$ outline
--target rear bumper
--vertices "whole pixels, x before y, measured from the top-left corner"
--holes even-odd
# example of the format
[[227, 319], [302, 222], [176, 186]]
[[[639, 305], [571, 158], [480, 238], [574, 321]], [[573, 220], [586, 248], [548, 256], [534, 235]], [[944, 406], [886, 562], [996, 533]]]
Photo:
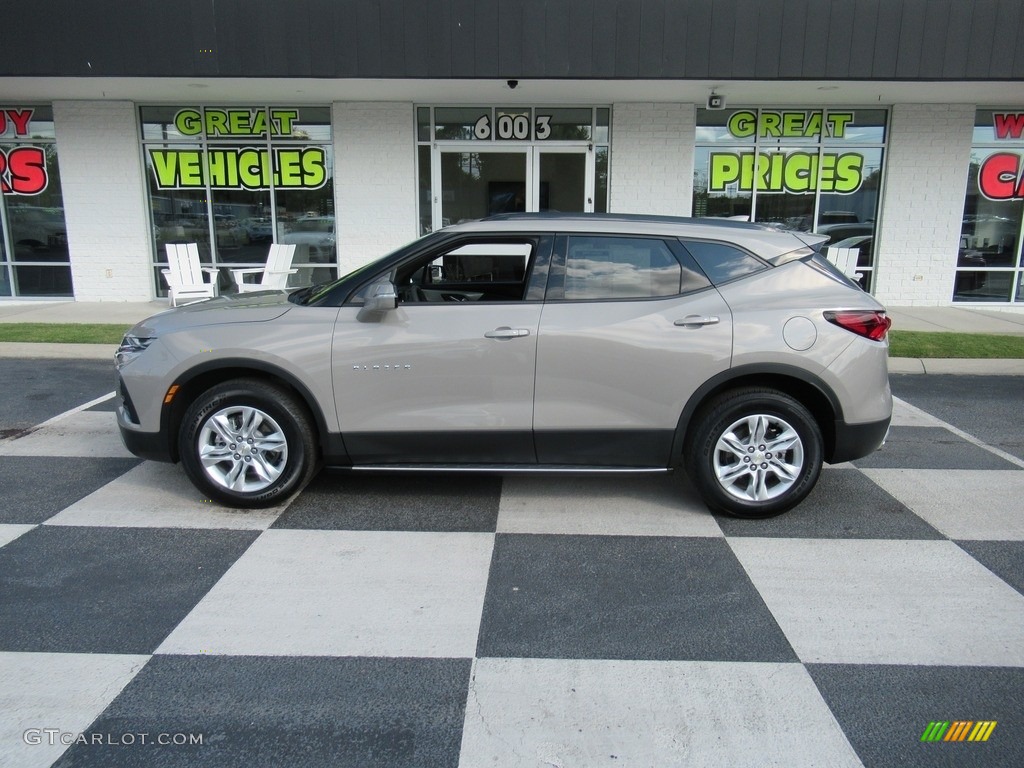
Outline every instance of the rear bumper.
[[829, 463], [838, 463], [865, 457], [879, 448], [883, 443], [887, 435], [891, 417], [879, 421], [857, 424], [848, 424], [844, 421], [839, 420], [835, 421], [835, 440], [832, 453], [827, 459]]

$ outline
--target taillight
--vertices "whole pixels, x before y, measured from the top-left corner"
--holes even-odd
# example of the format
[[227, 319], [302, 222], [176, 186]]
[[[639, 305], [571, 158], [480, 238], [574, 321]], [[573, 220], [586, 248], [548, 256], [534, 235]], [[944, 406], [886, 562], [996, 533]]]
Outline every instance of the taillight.
[[823, 314], [827, 321], [859, 335], [874, 341], [884, 341], [887, 333], [892, 323], [891, 319], [882, 311], [827, 311]]

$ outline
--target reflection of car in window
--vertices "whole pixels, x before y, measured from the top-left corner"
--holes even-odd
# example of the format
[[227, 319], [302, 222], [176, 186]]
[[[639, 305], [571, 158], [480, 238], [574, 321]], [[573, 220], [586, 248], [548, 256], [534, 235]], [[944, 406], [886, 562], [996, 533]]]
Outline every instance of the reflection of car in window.
[[34, 249], [66, 249], [67, 245], [66, 226], [62, 209], [31, 206], [17, 206], [13, 205], [8, 208], [8, 219], [13, 240], [16, 245]]
[[331, 263], [335, 262], [335, 217], [317, 216], [315, 217], [303, 217], [291, 222], [282, 223], [283, 232], [277, 241], [284, 244], [294, 244], [298, 246], [295, 261], [300, 262]]

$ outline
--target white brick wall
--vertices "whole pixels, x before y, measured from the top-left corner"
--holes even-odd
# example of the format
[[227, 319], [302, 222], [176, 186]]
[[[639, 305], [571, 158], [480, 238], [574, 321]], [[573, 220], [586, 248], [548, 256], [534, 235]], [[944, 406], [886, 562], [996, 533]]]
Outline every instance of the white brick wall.
[[417, 214], [414, 117], [414, 106], [408, 103], [371, 103], [337, 102], [332, 105], [335, 174], [334, 178], [337, 221], [337, 242], [341, 275], [409, 242], [417, 236]]
[[78, 301], [147, 301], [153, 299], [150, 226], [145, 200], [146, 185], [139, 149], [139, 132], [135, 107], [131, 102], [109, 101], [58, 101], [53, 104], [59, 164], [75, 297]]
[[879, 230], [875, 245], [877, 276], [875, 295], [884, 303], [894, 306], [930, 306], [949, 305], [951, 300], [969, 166], [975, 106], [961, 104], [895, 105], [892, 111], [885, 189]]
[[687, 216], [691, 215], [696, 112], [694, 104], [658, 103], [621, 103], [613, 105], [609, 211], [613, 212]]

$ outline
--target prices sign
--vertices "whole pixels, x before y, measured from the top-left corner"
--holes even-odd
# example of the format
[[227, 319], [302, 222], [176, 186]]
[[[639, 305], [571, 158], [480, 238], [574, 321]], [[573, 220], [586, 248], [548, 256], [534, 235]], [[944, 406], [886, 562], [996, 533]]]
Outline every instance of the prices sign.
[[[25, 145], [18, 145], [0, 150], [0, 193], [7, 195], [20, 195], [29, 196], [41, 194], [47, 188], [48, 180], [45, 148]], [[8, 137], [21, 138], [30, 136], [30, 123], [33, 112], [31, 109], [0, 109], [0, 139]]]
[[[865, 163], [864, 156], [856, 152], [826, 151], [821, 153], [798, 150], [779, 150], [756, 152], [752, 150], [719, 151], [710, 153], [709, 192], [724, 192], [731, 188], [741, 192], [812, 194], [818, 191], [837, 194], [852, 194], [860, 188], [863, 180]], [[783, 139], [804, 139], [816, 143], [822, 138], [841, 139], [846, 137], [847, 128], [854, 123], [855, 113], [817, 110], [768, 111], [738, 110], [729, 117], [726, 127], [732, 137], [739, 139], [757, 138], [763, 141]]]
[[[272, 187], [310, 190], [324, 187], [328, 178], [326, 149], [318, 146], [281, 146], [269, 148], [261, 146], [174, 148], [152, 147], [147, 149], [156, 187], [163, 190], [186, 189], [261, 190]], [[209, 109], [203, 110], [181, 109], [174, 118], [174, 126], [181, 135], [220, 139], [233, 138], [245, 141], [272, 136], [291, 137], [300, 112], [294, 109]]]

